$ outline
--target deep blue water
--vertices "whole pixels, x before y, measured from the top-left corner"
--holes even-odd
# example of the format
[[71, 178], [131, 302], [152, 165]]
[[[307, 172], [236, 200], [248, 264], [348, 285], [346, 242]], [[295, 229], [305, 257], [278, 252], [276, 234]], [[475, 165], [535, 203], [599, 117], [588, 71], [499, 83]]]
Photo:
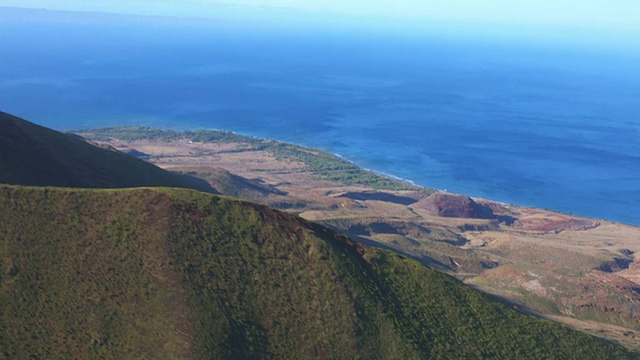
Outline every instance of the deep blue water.
[[420, 185], [522, 205], [534, 206], [640, 225], [640, 58], [630, 53], [561, 46], [489, 42], [431, 37], [376, 37], [363, 34], [308, 34], [246, 30], [229, 24], [187, 25], [124, 20], [113, 23], [73, 21], [0, 22], [0, 109], [59, 130], [132, 124], [174, 128], [218, 128], [321, 148], [345, 156], [359, 165], [414, 181]]

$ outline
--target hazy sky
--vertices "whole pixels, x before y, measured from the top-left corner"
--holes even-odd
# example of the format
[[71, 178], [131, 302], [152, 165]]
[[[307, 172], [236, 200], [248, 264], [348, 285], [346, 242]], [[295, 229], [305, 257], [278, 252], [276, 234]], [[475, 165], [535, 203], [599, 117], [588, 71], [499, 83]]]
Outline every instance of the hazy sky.
[[336, 21], [352, 21], [370, 25], [389, 26], [396, 24], [401, 27], [439, 24], [446, 23], [468, 26], [482, 26], [505, 32], [515, 29], [540, 29], [548, 35], [554, 33], [563, 37], [562, 29], [568, 29], [576, 36], [616, 37], [633, 38], [640, 34], [640, 0], [272, 0], [268, 1], [260, 0], [0, 0], [0, 6], [31, 7], [54, 9], [99, 11], [139, 14], [194, 16], [222, 19], [232, 17], [257, 20], [267, 12], [271, 20], [299, 21], [304, 18], [313, 19], [318, 23]]

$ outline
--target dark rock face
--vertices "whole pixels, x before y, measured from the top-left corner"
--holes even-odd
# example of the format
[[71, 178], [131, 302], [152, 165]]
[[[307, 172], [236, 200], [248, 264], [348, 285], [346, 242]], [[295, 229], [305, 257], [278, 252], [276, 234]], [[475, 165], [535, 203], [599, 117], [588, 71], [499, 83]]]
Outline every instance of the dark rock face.
[[413, 205], [414, 208], [426, 210], [435, 216], [464, 218], [487, 219], [495, 219], [496, 217], [493, 212], [489, 207], [477, 203], [472, 199], [463, 195], [450, 194], [444, 193], [435, 193]]
[[611, 261], [607, 262], [600, 265], [599, 270], [610, 273], [621, 271], [629, 268], [629, 267], [634, 261], [630, 259], [619, 258], [615, 258]]

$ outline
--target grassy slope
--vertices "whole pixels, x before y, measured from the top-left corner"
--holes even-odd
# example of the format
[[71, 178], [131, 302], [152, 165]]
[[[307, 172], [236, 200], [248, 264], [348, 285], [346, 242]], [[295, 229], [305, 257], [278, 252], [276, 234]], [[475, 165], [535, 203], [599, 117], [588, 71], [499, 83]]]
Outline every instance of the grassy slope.
[[206, 182], [194, 178], [168, 172], [148, 163], [130, 156], [97, 147], [76, 136], [65, 134], [33, 124], [0, 111], [0, 183], [27, 185], [102, 188], [148, 186], [166, 186], [198, 189], [202, 191], [215, 192]]
[[341, 235], [288, 214], [232, 199], [183, 190], [151, 189], [121, 190], [78, 190], [0, 186], [0, 357], [148, 358], [388, 358], [521, 358], [610, 359], [638, 358], [624, 349], [546, 321], [536, 320], [494, 302], [449, 277], [388, 252], [360, 247]]

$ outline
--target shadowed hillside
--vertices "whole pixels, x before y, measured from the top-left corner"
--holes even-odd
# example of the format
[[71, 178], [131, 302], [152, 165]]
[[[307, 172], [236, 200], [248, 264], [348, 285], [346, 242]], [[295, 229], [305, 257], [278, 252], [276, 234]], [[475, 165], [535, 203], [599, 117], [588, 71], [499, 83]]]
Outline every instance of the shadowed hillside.
[[148, 186], [163, 186], [189, 188], [210, 192], [216, 192], [206, 182], [192, 177], [171, 173], [143, 161], [116, 151], [97, 147], [74, 135], [65, 134], [39, 126], [0, 111], [0, 183], [27, 185], [96, 188], [114, 188]]
[[279, 190], [275, 187], [265, 183], [257, 179], [249, 179], [233, 174], [226, 170], [220, 167], [203, 169], [195, 167], [193, 168], [186, 167], [184, 168], [173, 168], [172, 170], [183, 174], [197, 177], [206, 181], [222, 194], [225, 195], [252, 201], [254, 199], [258, 200], [270, 195], [287, 195], [287, 193]]
[[393, 254], [353, 243], [349, 238], [294, 216], [257, 205], [188, 190], [150, 189], [120, 190], [81, 190], [0, 186], [0, 358], [192, 358], [200, 359], [283, 358], [449, 359], [492, 358], [632, 359], [638, 357], [625, 349], [549, 322], [535, 319], [493, 301], [450, 277]]

